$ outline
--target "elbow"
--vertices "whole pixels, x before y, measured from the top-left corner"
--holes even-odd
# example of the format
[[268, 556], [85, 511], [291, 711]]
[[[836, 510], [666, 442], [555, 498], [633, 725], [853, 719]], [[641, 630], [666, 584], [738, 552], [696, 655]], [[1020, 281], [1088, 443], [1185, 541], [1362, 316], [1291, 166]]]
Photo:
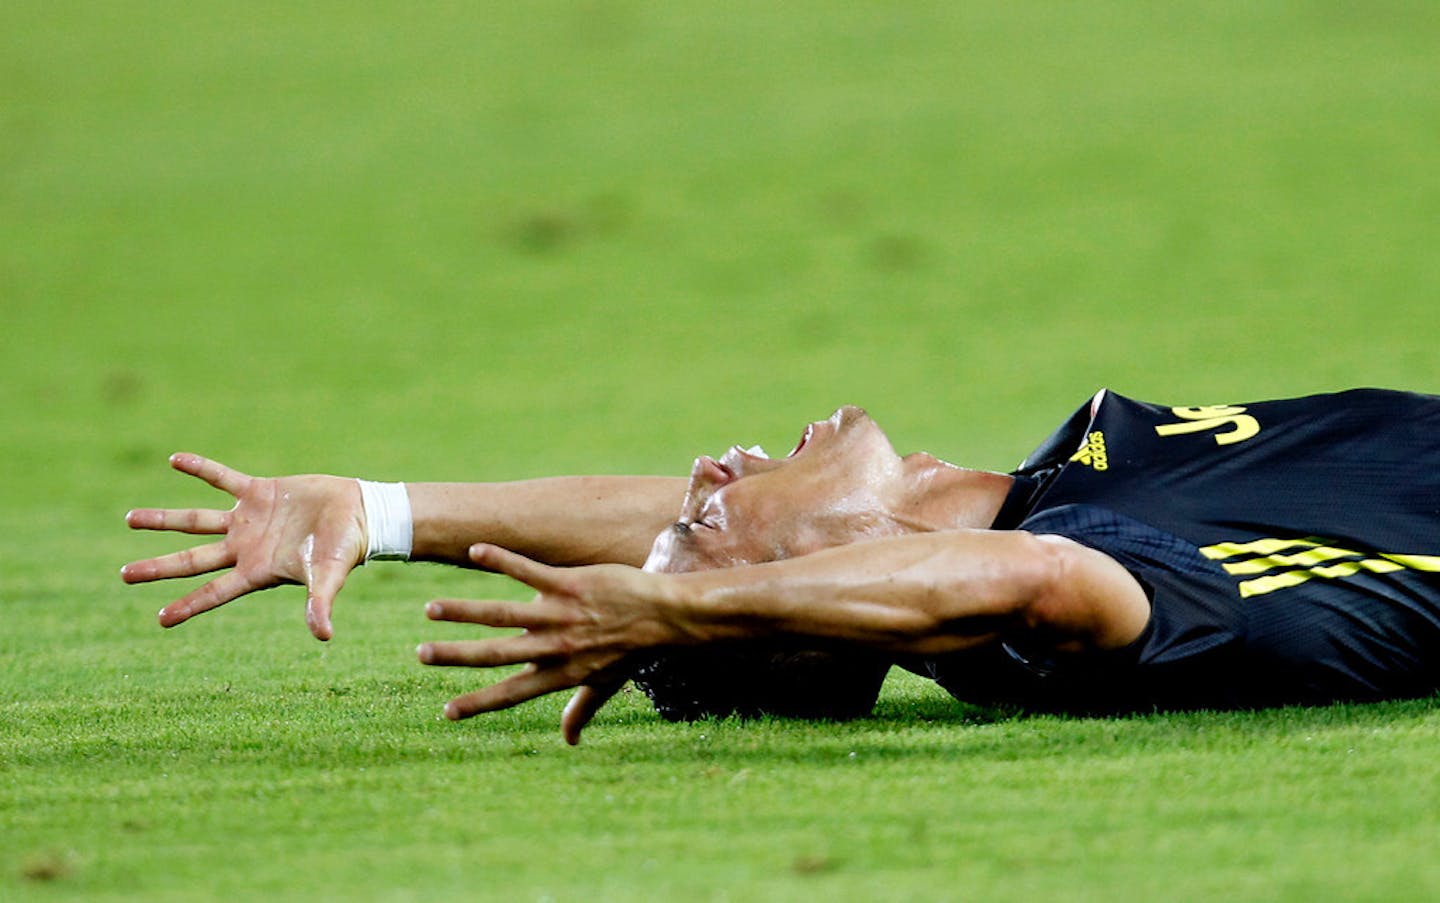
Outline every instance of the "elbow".
[[1032, 567], [1020, 584], [1026, 588], [1017, 601], [1016, 619], [1029, 632], [1052, 643], [1058, 651], [1077, 652], [1116, 648], [1136, 639], [1149, 619], [1149, 598], [1132, 575], [1110, 556], [1061, 536], [1031, 535], [1028, 540]]
[[1082, 596], [1083, 570], [1082, 553], [1090, 551], [1070, 540], [1057, 536], [1025, 534], [1021, 541], [1025, 548], [1021, 573], [1015, 576], [1014, 619], [1022, 629], [1049, 634], [1065, 634], [1071, 632], [1077, 623]]

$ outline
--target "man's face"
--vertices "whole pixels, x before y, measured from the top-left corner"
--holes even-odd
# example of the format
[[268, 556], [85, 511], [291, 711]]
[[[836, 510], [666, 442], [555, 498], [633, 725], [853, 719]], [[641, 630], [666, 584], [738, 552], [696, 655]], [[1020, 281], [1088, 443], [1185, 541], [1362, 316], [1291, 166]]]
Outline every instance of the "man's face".
[[904, 532], [886, 505], [904, 466], [880, 428], [858, 407], [842, 407], [827, 420], [809, 424], [795, 450], [784, 459], [771, 459], [736, 445], [717, 460], [706, 456], [696, 460], [678, 522], [657, 537], [645, 566], [647, 570], [672, 573], [775, 561], [865, 539]]

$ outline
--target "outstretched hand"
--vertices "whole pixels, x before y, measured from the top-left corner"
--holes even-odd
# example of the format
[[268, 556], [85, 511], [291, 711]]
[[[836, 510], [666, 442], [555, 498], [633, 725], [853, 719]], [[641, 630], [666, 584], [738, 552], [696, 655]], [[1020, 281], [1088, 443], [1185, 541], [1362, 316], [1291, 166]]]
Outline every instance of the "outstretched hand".
[[306, 621], [316, 639], [330, 640], [332, 604], [350, 571], [364, 559], [366, 547], [363, 505], [356, 481], [318, 474], [270, 479], [253, 477], [197, 455], [179, 452], [169, 459], [174, 469], [199, 478], [237, 499], [231, 509], [135, 509], [125, 517], [130, 528], [222, 536], [219, 540], [155, 558], [133, 562], [122, 567], [121, 578], [129, 584], [190, 576], [231, 569], [168, 605], [159, 612], [159, 624], [169, 628], [249, 593], [284, 584], [302, 584], [307, 590]]
[[482, 667], [527, 664], [521, 671], [483, 689], [454, 698], [446, 705], [446, 716], [454, 720], [506, 708], [557, 691], [578, 688], [562, 714], [562, 733], [568, 744], [577, 745], [583, 728], [623, 685], [630, 673], [628, 657], [633, 651], [688, 642], [690, 634], [678, 624], [670, 591], [672, 578], [623, 565], [599, 565], [576, 568], [552, 568], [496, 546], [483, 544], [471, 547], [471, 559], [478, 567], [503, 573], [530, 586], [539, 593], [533, 602], [438, 600], [428, 603], [426, 613], [431, 619], [506, 628], [522, 628], [524, 633], [487, 640], [425, 643], [417, 649], [420, 662], [431, 665]]

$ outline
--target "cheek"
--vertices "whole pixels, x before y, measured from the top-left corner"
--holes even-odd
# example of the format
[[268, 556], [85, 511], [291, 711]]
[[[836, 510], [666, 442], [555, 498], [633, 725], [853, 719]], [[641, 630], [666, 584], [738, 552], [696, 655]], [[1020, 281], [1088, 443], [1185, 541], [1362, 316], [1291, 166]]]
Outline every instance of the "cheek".
[[643, 570], [655, 573], [681, 573], [700, 569], [693, 550], [688, 545], [681, 534], [671, 527], [657, 537], [643, 566]]
[[[700, 539], [670, 528], [656, 538], [642, 570], [654, 573], [686, 573], [713, 569], [737, 563], [729, 559], [723, 548], [712, 541], [715, 537]], [[723, 554], [717, 555], [717, 549]]]
[[668, 566], [674, 554], [674, 544], [668, 530], [657, 537], [642, 567], [646, 571], [660, 573], [669, 572]]
[[817, 517], [794, 530], [795, 554], [806, 554], [824, 549], [837, 547], [861, 541], [896, 535], [904, 532], [893, 521], [872, 509], [857, 510], [846, 508], [832, 511]]
[[[734, 493], [716, 508], [716, 521], [723, 525], [716, 535], [707, 538], [707, 548], [714, 560], [710, 567], [754, 564], [791, 558], [876, 535], [877, 520], [872, 494], [864, 490], [849, 494], [833, 492], [834, 482], [816, 479], [782, 487], [777, 485], [767, 486], [768, 492]], [[747, 488], [759, 490], [758, 482]]]
[[743, 498], [737, 498], [723, 509], [722, 527], [714, 537], [716, 553], [723, 553], [729, 564], [748, 564], [761, 563], [787, 557], [786, 551], [796, 530], [797, 509], [788, 499], [775, 495], [761, 495], [753, 493]]

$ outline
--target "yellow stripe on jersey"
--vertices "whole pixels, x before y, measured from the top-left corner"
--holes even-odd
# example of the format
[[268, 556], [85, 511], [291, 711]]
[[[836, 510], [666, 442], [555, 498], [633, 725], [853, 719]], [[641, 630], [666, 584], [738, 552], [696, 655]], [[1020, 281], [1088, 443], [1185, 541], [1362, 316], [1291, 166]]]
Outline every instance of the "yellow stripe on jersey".
[[1221, 562], [1224, 570], [1234, 576], [1262, 575], [1240, 582], [1239, 589], [1242, 598], [1249, 598], [1300, 585], [1312, 579], [1344, 579], [1363, 572], [1383, 574], [1406, 570], [1440, 573], [1440, 556], [1362, 552], [1329, 545], [1322, 540], [1312, 537], [1300, 539], [1267, 538], [1244, 542], [1224, 542], [1199, 548], [1199, 552], [1208, 559]]
[[1440, 556], [1389, 554], [1382, 553], [1382, 557], [1399, 564], [1409, 569], [1430, 572], [1440, 572]]
[[1312, 568], [1308, 570], [1289, 571], [1245, 581], [1240, 584], [1240, 596], [1246, 598], [1262, 595], [1301, 584], [1315, 577], [1326, 579], [1338, 579], [1353, 576], [1363, 570], [1375, 573], [1388, 573], [1405, 569], [1394, 562], [1378, 559], [1366, 559], [1359, 561], [1351, 561], [1329, 566]]
[[1236, 575], [1260, 574], [1278, 567], [1306, 567], [1319, 564], [1339, 558], [1358, 557], [1361, 553], [1346, 549], [1326, 546], [1317, 546], [1307, 551], [1292, 555], [1281, 555], [1277, 554], [1233, 563], [1226, 563], [1222, 566], [1227, 572]]
[[1320, 543], [1301, 539], [1261, 539], [1246, 543], [1223, 542], [1215, 545], [1199, 548], [1200, 553], [1211, 560], [1219, 560], [1246, 554], [1269, 555], [1291, 548], [1312, 548], [1320, 545]]

